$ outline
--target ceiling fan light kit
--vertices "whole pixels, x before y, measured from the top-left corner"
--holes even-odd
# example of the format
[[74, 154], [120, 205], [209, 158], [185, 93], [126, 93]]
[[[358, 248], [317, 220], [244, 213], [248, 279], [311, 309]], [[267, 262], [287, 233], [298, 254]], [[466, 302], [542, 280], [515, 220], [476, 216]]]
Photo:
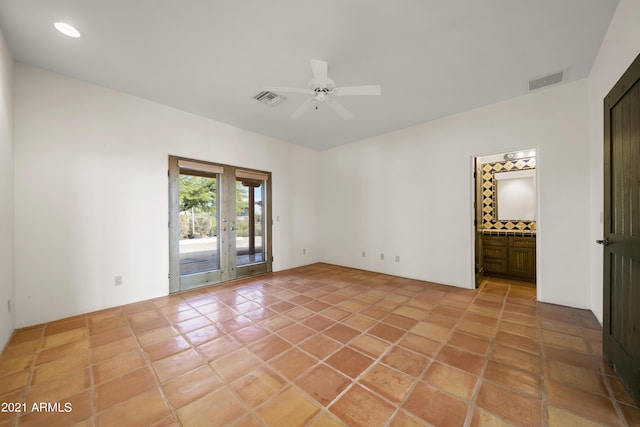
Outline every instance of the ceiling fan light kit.
[[306, 111], [312, 107], [317, 109], [318, 103], [325, 103], [330, 107], [341, 117], [345, 120], [353, 119], [354, 115], [335, 98], [339, 96], [381, 95], [381, 87], [378, 85], [335, 87], [334, 81], [328, 77], [328, 65], [326, 61], [312, 59], [310, 62], [313, 76], [308, 85], [308, 89], [287, 87], [265, 86], [263, 91], [307, 94], [312, 96], [296, 109], [291, 116], [293, 118], [301, 117]]

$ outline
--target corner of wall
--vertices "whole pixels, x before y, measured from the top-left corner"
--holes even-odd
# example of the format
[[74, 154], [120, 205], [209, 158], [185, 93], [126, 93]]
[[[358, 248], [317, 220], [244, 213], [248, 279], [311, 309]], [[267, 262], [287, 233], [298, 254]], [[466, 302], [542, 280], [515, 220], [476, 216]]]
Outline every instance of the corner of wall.
[[603, 146], [604, 136], [603, 113], [603, 100], [607, 94], [640, 52], [640, 28], [637, 24], [640, 20], [640, 3], [636, 0], [620, 0], [593, 65], [588, 80], [589, 128], [590, 179], [590, 255], [591, 310], [602, 325], [603, 321], [603, 254], [602, 247], [594, 244], [594, 240], [603, 238], [604, 228], [602, 217], [604, 195], [603, 174]]
[[0, 30], [0, 184], [0, 233], [3, 237], [0, 241], [0, 352], [4, 347], [12, 335], [15, 325], [15, 313], [14, 246], [14, 193], [13, 117], [13, 100], [12, 96], [13, 86], [13, 58], [5, 43]]

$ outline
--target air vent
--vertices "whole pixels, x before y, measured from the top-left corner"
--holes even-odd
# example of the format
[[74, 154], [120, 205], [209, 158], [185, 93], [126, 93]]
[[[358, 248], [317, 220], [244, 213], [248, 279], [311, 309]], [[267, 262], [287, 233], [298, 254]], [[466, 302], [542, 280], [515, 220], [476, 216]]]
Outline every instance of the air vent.
[[269, 91], [263, 91], [253, 97], [258, 101], [264, 104], [273, 107], [283, 102], [288, 98]]
[[561, 82], [563, 77], [563, 72], [562, 71], [529, 81], [529, 90], [532, 91], [544, 87]]

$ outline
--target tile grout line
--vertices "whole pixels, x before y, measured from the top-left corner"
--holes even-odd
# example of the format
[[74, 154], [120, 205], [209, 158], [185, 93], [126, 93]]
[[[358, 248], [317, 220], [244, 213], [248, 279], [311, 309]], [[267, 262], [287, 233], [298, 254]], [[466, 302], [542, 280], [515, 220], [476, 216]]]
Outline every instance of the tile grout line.
[[540, 315], [539, 311], [536, 311], [536, 325], [537, 341], [539, 353], [539, 361], [541, 372], [541, 395], [543, 407], [542, 420], [545, 427], [550, 427], [549, 408], [549, 404], [547, 392], [547, 385], [545, 363], [544, 342], [543, 333], [544, 329], [543, 324], [543, 320]]
[[[469, 401], [469, 408], [465, 419], [464, 426], [469, 427], [473, 419], [473, 416], [477, 408], [477, 399], [480, 393], [480, 391], [484, 382], [484, 378], [490, 357], [491, 354], [496, 344], [496, 338], [499, 325], [504, 311], [506, 296], [508, 294], [509, 288], [507, 288], [507, 293], [503, 296], [500, 311], [497, 318], [495, 329], [490, 340], [485, 357], [483, 357], [483, 365], [477, 377], [477, 381], [471, 398]], [[487, 283], [487, 279], [485, 279], [477, 290], [477, 292], [472, 302], [477, 300]]]
[[[182, 424], [169, 401], [168, 397], [164, 389], [148, 355], [140, 342], [138, 334], [133, 328], [129, 315], [123, 311], [122, 314], [130, 330], [135, 338], [139, 353], [141, 353], [145, 363], [145, 368], [151, 371], [156, 389], [158, 389], [164, 402], [168, 407], [170, 416], [182, 427]], [[147, 389], [135, 395], [130, 397], [126, 400], [113, 405], [101, 412], [105, 412], [134, 398], [148, 391]], [[156, 309], [164, 319], [164, 314], [160, 311], [154, 302], [152, 303]], [[152, 421], [152, 424], [157, 423], [166, 418], [166, 415], [165, 417]], [[134, 371], [130, 371], [121, 375], [122, 376], [126, 375]]]
[[[449, 329], [447, 336], [442, 340], [438, 340], [438, 346], [431, 356], [427, 356], [427, 361], [422, 370], [418, 375], [411, 375], [413, 382], [408, 390], [404, 393], [402, 401], [398, 404], [393, 403], [393, 402], [361, 382], [374, 365], [379, 364], [396, 372], [403, 372], [392, 366], [388, 366], [381, 361], [393, 348], [398, 347], [412, 354], [426, 356], [410, 348], [406, 348], [399, 343], [411, 333], [412, 326], [407, 327], [405, 326], [399, 327], [403, 332], [396, 340], [390, 343], [386, 340], [374, 335], [367, 333], [373, 328], [379, 325], [386, 325], [390, 327], [398, 327], [393, 323], [388, 323], [390, 317], [401, 307], [408, 307], [411, 300], [412, 296], [405, 293], [405, 287], [400, 283], [381, 280], [370, 283], [372, 287], [380, 287], [386, 295], [390, 295], [394, 293], [410, 298], [402, 302], [393, 309], [385, 307], [386, 315], [381, 318], [372, 318], [360, 313], [368, 307], [373, 307], [377, 303], [384, 300], [386, 298], [381, 298], [374, 302], [358, 298], [359, 295], [348, 292], [351, 287], [361, 286], [363, 278], [354, 279], [354, 275], [344, 274], [340, 269], [328, 270], [322, 270], [322, 274], [332, 277], [332, 279], [322, 279], [323, 286], [332, 286], [332, 291], [310, 298], [314, 301], [323, 301], [318, 299], [333, 294], [342, 298], [342, 301], [356, 301], [361, 304], [366, 305], [358, 311], [349, 310], [345, 307], [338, 306], [337, 303], [332, 303], [321, 311], [310, 310], [314, 312], [306, 317], [298, 318], [292, 318], [282, 312], [276, 312], [268, 308], [270, 304], [265, 303], [258, 309], [269, 310], [273, 314], [266, 318], [257, 319], [252, 317], [246, 316], [248, 312], [236, 313], [248, 318], [251, 322], [241, 328], [230, 330], [224, 329], [220, 324], [209, 317], [197, 308], [204, 304], [191, 305], [188, 301], [195, 302], [208, 296], [212, 295], [216, 292], [198, 292], [190, 294], [192, 298], [182, 299], [187, 305], [201, 316], [207, 319], [214, 326], [222, 332], [222, 335], [214, 339], [206, 342], [214, 341], [219, 338], [225, 337], [238, 345], [238, 349], [243, 348], [251, 353], [256, 357], [257, 355], [248, 348], [255, 343], [272, 336], [281, 339], [288, 344], [288, 347], [283, 351], [274, 355], [267, 359], [260, 358], [259, 368], [253, 368], [239, 377], [235, 381], [262, 367], [274, 372], [283, 381], [283, 386], [273, 395], [255, 407], [258, 408], [267, 404], [281, 392], [291, 386], [295, 388], [312, 402], [314, 406], [320, 408], [316, 414], [306, 424], [311, 425], [325, 414], [336, 420], [341, 419], [328, 410], [329, 408], [357, 384], [368, 392], [380, 399], [391, 404], [394, 409], [385, 422], [386, 427], [393, 424], [403, 410], [402, 408], [418, 383], [425, 381], [425, 376], [427, 372], [434, 363], [436, 359], [448, 342], [456, 332], [455, 328], [463, 322], [463, 317], [468, 313], [486, 317], [489, 315], [480, 310], [471, 312], [467, 309], [476, 301], [495, 302], [494, 294], [490, 292], [483, 293], [477, 292], [471, 300], [467, 300], [466, 307], [458, 317], [455, 323]], [[350, 381], [345, 389], [330, 402], [326, 406], [321, 404], [294, 383], [295, 379], [303, 376], [310, 371], [321, 364], [328, 365], [332, 369], [344, 375], [339, 369], [329, 365], [326, 361], [346, 347], [373, 360], [369, 365], [352, 380], [349, 375], [345, 375]], [[479, 408], [476, 403], [482, 383], [485, 381], [484, 376], [486, 372], [490, 358], [489, 356], [498, 344], [505, 344], [497, 342], [497, 335], [500, 325], [505, 321], [511, 325], [518, 324], [526, 325], [520, 318], [510, 316], [508, 321], [505, 317], [508, 309], [508, 313], [516, 312], [515, 307], [510, 305], [507, 309], [507, 304], [512, 304], [509, 299], [514, 290], [509, 282], [507, 292], [501, 299], [500, 313], [492, 333], [492, 338], [489, 339], [489, 346], [483, 358], [482, 368], [477, 376], [477, 382], [474, 388], [472, 397], [469, 401], [469, 407], [465, 421], [466, 426], [473, 420], [473, 412]], [[542, 412], [543, 424], [548, 426], [549, 420], [549, 415], [548, 408], [549, 404], [546, 391], [545, 376], [545, 357], [542, 350], [544, 346], [542, 337], [544, 325], [540, 322], [546, 318], [559, 322], [565, 322], [562, 318], [563, 311], [544, 310], [544, 313], [538, 309], [535, 313], [535, 324], [536, 342], [538, 350], [538, 364], [540, 371]], [[336, 340], [340, 345], [336, 350], [322, 357], [316, 357], [301, 346], [316, 336], [323, 336], [327, 339], [334, 340], [334, 338], [323, 334], [325, 331], [334, 325], [342, 325], [350, 327], [358, 332], [356, 335], [344, 342]], [[605, 382], [608, 398], [615, 408], [616, 414], [623, 424], [626, 425], [626, 420], [622, 414], [623, 406], [616, 398], [614, 389], [612, 383], [608, 381], [609, 377], [606, 370], [602, 369], [601, 362], [602, 357], [598, 357], [594, 352], [594, 343], [597, 335], [593, 334], [588, 336], [594, 338], [594, 342], [587, 338], [587, 330], [580, 325], [580, 321], [579, 313], [571, 312], [570, 320], [572, 324], [577, 324], [581, 337], [587, 343], [590, 353], [588, 354], [594, 361], [598, 362], [597, 369], [597, 373], [598, 377]], [[313, 364], [307, 370], [303, 371], [296, 377], [290, 380], [286, 377], [277, 369], [272, 367], [270, 363], [292, 349], [296, 349], [306, 355], [311, 355], [313, 359]], [[294, 342], [287, 339], [279, 335], [277, 332], [285, 328], [272, 329], [266, 326], [266, 320], [270, 317], [274, 317], [278, 316], [293, 322], [284, 328], [295, 325], [308, 328], [312, 334]], [[195, 348], [198, 347], [187, 338], [187, 334], [202, 328], [200, 327], [193, 330], [181, 329], [175, 325], [181, 322], [173, 322], [167, 317], [174, 313], [165, 313], [161, 310], [161, 306], [155, 305], [154, 309], [158, 311], [162, 317], [168, 322], [167, 326], [176, 330], [176, 335], [184, 339], [189, 346], [168, 356], [164, 356], [160, 360], [190, 350], [195, 351], [199, 358], [203, 359], [203, 366], [207, 365], [212, 370], [216, 377], [220, 379], [216, 371], [211, 367], [211, 363]], [[160, 422], [167, 421], [169, 417], [172, 417], [176, 423], [181, 423], [176, 413], [170, 403], [153, 365], [146, 353], [146, 350], [142, 347], [139, 334], [134, 333], [138, 352], [142, 350], [142, 354], [146, 369], [151, 369], [154, 376], [154, 385], [159, 388], [164, 400], [171, 413], [154, 422]], [[39, 334], [38, 343], [36, 349], [33, 353], [34, 358], [31, 362], [28, 375], [27, 382], [21, 393], [24, 400], [32, 387], [31, 382], [35, 374], [36, 364], [39, 356], [44, 350], [45, 341], [48, 328], [58, 329], [58, 325], [50, 322], [42, 325], [42, 329]], [[332, 326], [319, 330], [302, 323], [310, 318], [320, 314], [325, 310], [330, 308], [338, 308], [349, 313], [347, 316], [339, 319], [328, 317], [333, 321]], [[304, 295], [313, 292], [313, 284], [315, 279], [311, 278], [306, 278], [302, 280], [297, 280], [293, 278], [286, 281], [279, 282], [282, 286], [274, 284], [271, 286], [279, 286], [283, 292], [286, 286], [292, 292], [296, 292], [297, 296], [289, 297], [288, 299], [280, 298], [280, 301], [289, 301], [299, 295]], [[371, 355], [356, 347], [351, 346], [355, 340], [366, 335], [384, 342], [386, 346], [383, 352], [375, 358]], [[238, 400], [246, 411], [233, 420], [228, 422], [232, 424], [237, 422], [246, 417], [254, 417], [256, 421], [264, 425], [263, 421], [251, 407], [247, 411], [248, 405], [244, 400], [231, 386], [232, 381], [221, 381], [221, 388], [224, 387], [232, 393], [234, 398]], [[88, 354], [89, 362], [89, 377], [91, 386], [92, 415], [93, 419], [97, 424], [98, 414], [97, 409], [96, 378], [92, 369], [94, 360], [94, 348], [89, 344]], [[256, 341], [239, 340], [234, 334], [254, 325], [258, 325], [269, 333]], [[365, 327], [355, 327], [345, 322], [357, 316], [362, 316], [375, 322], [370, 325]], [[424, 321], [429, 321], [426, 317], [442, 304], [439, 303], [429, 308], [427, 312], [421, 307], [425, 314], [422, 320], [415, 319], [418, 323]], [[288, 310], [295, 310], [301, 308], [306, 308], [306, 304], [310, 304], [312, 301], [296, 302], [294, 307]], [[124, 314], [121, 309], [120, 313], [126, 320], [130, 334], [134, 328], [129, 316]], [[85, 314], [85, 335], [90, 343], [89, 318]], [[507, 386], [496, 383], [500, 388], [504, 388], [523, 396], [527, 393], [517, 391]], [[258, 300], [250, 296], [250, 290], [249, 293], [242, 293], [241, 297], [248, 301], [254, 302]], [[166, 380], [167, 382], [193, 371], [191, 368], [189, 371], [181, 373]], [[519, 331], [514, 333], [518, 336], [524, 336], [524, 333], [514, 328], [509, 328], [504, 331]], [[437, 389], [459, 400], [466, 400], [439, 388]], [[445, 295], [449, 296], [458, 294], [463, 295], [465, 294], [454, 291], [450, 291]], [[16, 416], [12, 421], [12, 425], [17, 425], [20, 417]], [[462, 331], [456, 331], [461, 334], [476, 337], [476, 335]], [[233, 310], [232, 306], [228, 305], [221, 301], [221, 303], [226, 309]], [[459, 347], [456, 345], [452, 344], [450, 345], [461, 350], [470, 351], [463, 347]], [[162, 328], [162, 326], [158, 328], [145, 331], [140, 335]], [[559, 335], [550, 337], [555, 340], [563, 338]], [[117, 404], [123, 403], [136, 396], [132, 396]], [[458, 298], [450, 300], [453, 304], [460, 300]], [[424, 287], [423, 289], [417, 294], [426, 294]], [[330, 284], [334, 281], [339, 282], [339, 286]], [[478, 319], [478, 325], [486, 325]], [[406, 412], [406, 414], [415, 417], [412, 412]], [[505, 418], [496, 415], [496, 418], [506, 420]], [[231, 290], [227, 288], [220, 291], [227, 292]], [[194, 399], [186, 404], [188, 405], [198, 399]], [[513, 365], [521, 369], [525, 369], [519, 365]], [[512, 347], [510, 344], [509, 347], [515, 350], [518, 347]], [[129, 373], [123, 373], [117, 377], [126, 375]], [[442, 306], [449, 306], [445, 301]], [[424, 420], [419, 415], [416, 419]], [[458, 308], [457, 304], [450, 307]], [[237, 350], [231, 350], [228, 354], [232, 353]], [[319, 277], [314, 272], [313, 277]], [[483, 306], [481, 307], [478, 305], [478, 309], [487, 307]], [[573, 410], [566, 410], [573, 414]], [[555, 328], [551, 328], [550, 331], [555, 331]], [[475, 323], [475, 319], [469, 322]], [[217, 357], [215, 361], [224, 355]], [[475, 354], [475, 350], [470, 352]], [[114, 405], [104, 410], [110, 409]], [[488, 413], [494, 415], [489, 410]], [[534, 307], [540, 307], [534, 304]], [[572, 332], [568, 335], [574, 335]], [[304, 270], [306, 272], [312, 270]], [[236, 292], [232, 288], [231, 291]], [[199, 345], [205, 344], [201, 342]], [[166, 307], [170, 306], [167, 303]], [[478, 332], [483, 332], [479, 329]], [[567, 327], [571, 325], [567, 324]], [[207, 327], [207, 325], [201, 327]], [[135, 314], [136, 312], [130, 313]]]
[[[25, 406], [27, 403], [26, 398], [31, 387], [31, 383], [35, 372], [37, 359], [43, 347], [45, 339], [45, 332], [47, 323], [43, 323], [41, 334], [35, 353], [34, 351], [34, 357], [30, 365], [29, 372], [25, 386], [21, 396], [21, 401], [25, 402]], [[24, 414], [17, 413], [14, 419], [13, 426], [17, 427], [20, 419], [28, 414], [28, 412], [22, 413]]]

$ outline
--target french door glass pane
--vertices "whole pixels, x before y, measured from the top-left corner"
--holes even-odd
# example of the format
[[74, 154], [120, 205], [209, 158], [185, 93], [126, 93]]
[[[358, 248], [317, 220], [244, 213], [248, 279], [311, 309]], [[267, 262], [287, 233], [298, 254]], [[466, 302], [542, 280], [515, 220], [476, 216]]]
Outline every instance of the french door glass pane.
[[198, 176], [181, 173], [179, 177], [179, 232], [180, 276], [196, 274], [220, 269], [218, 234], [218, 202], [217, 193], [218, 181], [217, 177]]
[[250, 264], [264, 262], [264, 210], [264, 181], [260, 181], [248, 179], [237, 179], [236, 184], [236, 265], [240, 266]]

